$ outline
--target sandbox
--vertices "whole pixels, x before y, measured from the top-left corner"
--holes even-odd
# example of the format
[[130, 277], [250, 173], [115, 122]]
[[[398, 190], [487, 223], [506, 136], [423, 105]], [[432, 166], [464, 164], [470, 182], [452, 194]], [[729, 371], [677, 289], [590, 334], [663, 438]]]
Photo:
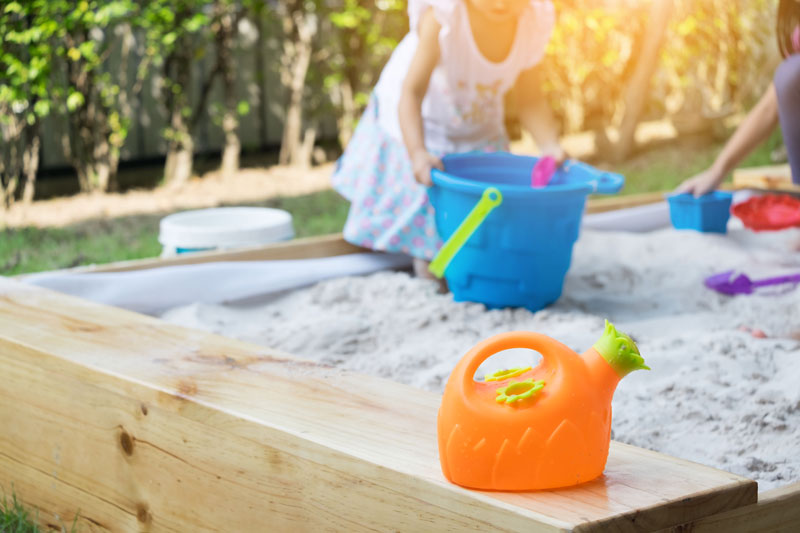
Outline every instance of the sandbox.
[[[563, 296], [557, 304], [536, 314], [523, 309], [486, 311], [482, 305], [454, 302], [452, 296], [437, 294], [435, 284], [397, 272], [330, 280], [256, 304], [194, 304], [167, 311], [163, 317], [168, 321], [283, 350], [331, 366], [396, 381], [441, 394], [445, 382], [459, 358], [475, 344], [492, 335], [511, 330], [537, 331], [553, 336], [580, 353], [593, 345], [606, 317], [635, 337], [653, 372], [633, 374], [620, 385], [614, 404], [615, 439], [737, 473], [757, 480], [762, 490], [800, 480], [800, 291], [781, 289], [735, 299], [712, 292], [703, 287], [703, 278], [722, 269], [746, 269], [754, 275], [800, 271], [800, 255], [794, 265], [786, 261], [786, 251], [799, 234], [756, 235], [736, 230], [726, 237], [668, 230], [644, 234], [583, 231]], [[503, 366], [526, 366], [533, 361], [522, 359]], [[763, 332], [768, 338], [754, 337], [745, 327]]]
[[[571, 489], [523, 494], [481, 493], [448, 485], [438, 468], [434, 424], [439, 395], [395, 382], [399, 379], [436, 391], [452, 365], [447, 356], [421, 373], [406, 372], [425, 359], [424, 354], [380, 360], [387, 347], [366, 336], [376, 366], [359, 369], [394, 381], [352, 373], [335, 357], [348, 349], [323, 347], [314, 337], [313, 323], [300, 323], [280, 341], [285, 351], [264, 348], [9, 281], [0, 284], [0, 368], [6, 377], [0, 396], [0, 480], [7, 491], [11, 482], [24, 501], [39, 508], [43, 523], [69, 522], [78, 509], [83, 530], [167, 531], [362, 530], [651, 531], [680, 526], [683, 531], [740, 531], [791, 530], [800, 527], [800, 484], [761, 476], [762, 484], [783, 487], [757, 493], [756, 483], [745, 477], [667, 455], [615, 442], [603, 478]], [[480, 306], [430, 299], [434, 307], [443, 303], [448, 315], [427, 322], [419, 310], [417, 328], [445, 332], [441, 350], [461, 354], [452, 339], [461, 337], [468, 347], [488, 331], [524, 327], [550, 334], [579, 349], [597, 337], [597, 309], [616, 308], [618, 326], [631, 325], [655, 377], [652, 382], [635, 375], [621, 385], [618, 399], [656, 406], [632, 425], [651, 435], [665, 405], [654, 402], [675, 400], [688, 393], [692, 376], [683, 376], [687, 389], [667, 392], [657, 376], [671, 371], [668, 353], [729, 343], [728, 351], [747, 350], [755, 360], [779, 354], [770, 364], [787, 370], [795, 343], [777, 320], [760, 327], [773, 337], [754, 349], [745, 331], [735, 336], [718, 322], [694, 346], [676, 333], [674, 345], [666, 343], [658, 313], [672, 313], [666, 301], [644, 306], [630, 293], [581, 292], [581, 287], [611, 286], [633, 273], [611, 266], [626, 253], [610, 256], [608, 265], [594, 265], [595, 278], [576, 249], [573, 273], [561, 304], [534, 316], [514, 311], [482, 312]], [[405, 286], [411, 307], [423, 287], [398, 272], [357, 280], [335, 280], [286, 296], [321, 307], [336, 298], [344, 282], [368, 294], [373, 277], [382, 286]], [[350, 253], [357, 250], [334, 237], [238, 254], [252, 259], [293, 258]], [[770, 385], [751, 375], [737, 396], [735, 384], [723, 388], [723, 402], [750, 396], [768, 412], [770, 396], [758, 393]], [[719, 313], [725, 302], [712, 299], [711, 307], [690, 306], [699, 321]], [[703, 406], [715, 398], [701, 395], [686, 412], [687, 421], [702, 420]], [[640, 444], [630, 426], [616, 427], [626, 409], [615, 403], [615, 431]], [[698, 360], [695, 391], [711, 378]], [[691, 438], [702, 424], [682, 428], [690, 435], [667, 435], [665, 441]], [[564, 305], [585, 311], [564, 321]], [[758, 428], [778, 431], [780, 421], [766, 420]], [[676, 269], [675, 279], [654, 279], [668, 287], [683, 280]], [[792, 303], [787, 294], [777, 297], [783, 313]], [[718, 256], [712, 266], [736, 268]], [[320, 363], [297, 358], [284, 352], [316, 357]], [[707, 368], [727, 362], [714, 357]], [[482, 327], [463, 329], [473, 321]], [[696, 284], [687, 272], [685, 283]]]

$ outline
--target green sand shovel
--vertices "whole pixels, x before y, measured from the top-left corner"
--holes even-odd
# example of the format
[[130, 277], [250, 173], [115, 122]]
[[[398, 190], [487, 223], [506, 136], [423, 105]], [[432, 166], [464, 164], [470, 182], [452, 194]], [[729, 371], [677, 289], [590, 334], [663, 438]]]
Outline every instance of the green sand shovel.
[[475, 206], [439, 251], [432, 261], [429, 267], [430, 272], [440, 279], [444, 276], [445, 271], [454, 258], [472, 235], [481, 225], [489, 214], [502, 203], [502, 194], [496, 187], [489, 187], [483, 193], [481, 198]]

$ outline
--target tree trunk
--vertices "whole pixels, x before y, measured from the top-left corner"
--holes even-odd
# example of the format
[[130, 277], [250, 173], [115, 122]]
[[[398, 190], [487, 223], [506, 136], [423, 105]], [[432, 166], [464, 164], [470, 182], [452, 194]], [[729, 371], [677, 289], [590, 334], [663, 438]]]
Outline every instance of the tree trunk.
[[231, 178], [237, 173], [240, 167], [240, 163], [241, 143], [237, 132], [238, 126], [238, 121], [235, 111], [226, 110], [223, 119], [223, 130], [225, 134], [225, 142], [221, 165], [221, 173], [223, 178]]
[[257, 105], [256, 110], [259, 135], [260, 147], [266, 147], [269, 141], [267, 117], [268, 109], [268, 97], [265, 72], [266, 66], [264, 58], [265, 38], [265, 26], [264, 3], [259, 1], [254, 3], [253, 12], [253, 16], [257, 33], [254, 54], [254, 69], [256, 81], [257, 101]]
[[279, 158], [279, 163], [303, 166], [310, 166], [310, 160], [302, 161], [296, 159], [303, 151], [301, 149], [303, 98], [306, 77], [308, 72], [312, 51], [312, 45], [313, 29], [311, 20], [305, 13], [293, 12], [292, 17], [294, 29], [293, 60], [290, 72], [289, 97]]
[[167, 184], [171, 186], [179, 186], [189, 181], [191, 177], [193, 168], [193, 144], [190, 138], [188, 142], [174, 142], [169, 145], [165, 167], [165, 175]]
[[171, 85], [167, 84], [164, 88], [164, 93], [166, 105], [169, 115], [169, 130], [170, 140], [168, 148], [164, 174], [166, 183], [171, 186], [179, 186], [187, 182], [191, 177], [193, 169], [194, 146], [191, 131], [190, 117], [185, 117], [185, 110], [190, 108], [187, 93], [191, 77], [191, 51], [188, 43], [184, 41], [178, 49], [164, 64], [165, 78], [180, 87], [179, 91], [173, 93]]
[[35, 183], [39, 165], [41, 140], [39, 123], [37, 120], [34, 124], [26, 128], [26, 141], [25, 150], [23, 156], [23, 173], [25, 177], [25, 183], [22, 196], [23, 204], [28, 205], [32, 203], [35, 195]]
[[619, 127], [619, 138], [612, 148], [610, 155], [611, 161], [621, 161], [628, 157], [633, 148], [635, 141], [635, 134], [647, 97], [651, 77], [658, 64], [658, 58], [669, 21], [673, 6], [673, 0], [654, 0], [650, 11], [648, 29], [643, 45], [632, 76], [626, 86], [623, 97], [624, 107], [624, 114]]
[[356, 110], [355, 97], [353, 87], [349, 79], [345, 79], [339, 85], [339, 89], [342, 108], [338, 125], [339, 133], [339, 140], [342, 150], [347, 146], [354, 132], [354, 126], [356, 122]]
[[316, 138], [317, 132], [315, 127], [309, 127], [305, 130], [302, 143], [298, 145], [298, 149], [297, 153], [293, 154], [293, 165], [303, 168], [307, 168], [311, 166], [311, 161]]
[[188, 182], [192, 175], [193, 169], [193, 162], [194, 148], [193, 139], [188, 124], [179, 110], [173, 111], [171, 122], [171, 134], [173, 137], [168, 146], [167, 157], [165, 167], [165, 182], [171, 186], [180, 186]]
[[[100, 191], [105, 192], [116, 188], [115, 176], [119, 158], [118, 150], [124, 139], [114, 139], [114, 132], [110, 124], [111, 109], [104, 103], [95, 75], [81, 62], [66, 60], [66, 78], [69, 86], [84, 97], [83, 103], [69, 112], [68, 122], [69, 126], [68, 142], [65, 143], [67, 157], [76, 171], [82, 192]], [[89, 40], [88, 32], [85, 28], [73, 34], [66, 33], [68, 47], [77, 46]]]
[[240, 164], [241, 143], [238, 133], [239, 122], [237, 112], [237, 101], [235, 87], [235, 75], [233, 61], [233, 50], [237, 29], [237, 18], [230, 7], [222, 7], [225, 11], [220, 14], [220, 28], [217, 39], [218, 66], [222, 77], [223, 87], [224, 113], [222, 123], [222, 127], [225, 137], [225, 141], [221, 165], [221, 173], [223, 178], [227, 179], [232, 177], [238, 172]]
[[24, 128], [22, 121], [7, 108], [0, 111], [6, 113], [10, 120], [5, 123], [0, 122], [0, 156], [0, 191], [1, 195], [0, 202], [4, 208], [8, 208], [14, 203], [21, 173], [20, 154]]

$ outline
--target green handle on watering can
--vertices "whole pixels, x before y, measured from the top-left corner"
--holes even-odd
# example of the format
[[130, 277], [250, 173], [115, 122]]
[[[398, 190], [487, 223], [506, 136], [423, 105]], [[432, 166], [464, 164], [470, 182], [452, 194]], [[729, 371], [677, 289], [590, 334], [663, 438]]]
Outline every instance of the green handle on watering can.
[[486, 218], [503, 200], [501, 192], [495, 186], [485, 189], [481, 198], [475, 206], [439, 251], [430, 264], [429, 269], [437, 278], [442, 278], [448, 266], [475, 231], [479, 228]]

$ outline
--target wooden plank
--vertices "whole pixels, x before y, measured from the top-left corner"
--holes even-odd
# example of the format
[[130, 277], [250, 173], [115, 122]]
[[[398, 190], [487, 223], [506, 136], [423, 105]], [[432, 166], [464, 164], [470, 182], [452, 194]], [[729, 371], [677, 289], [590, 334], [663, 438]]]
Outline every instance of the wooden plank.
[[661, 202], [665, 200], [665, 196], [670, 192], [654, 192], [652, 193], [645, 193], [633, 195], [619, 196], [613, 196], [605, 198], [592, 198], [587, 201], [586, 212], [590, 214], [629, 208]]
[[777, 532], [794, 533], [800, 531], [800, 483], [795, 483], [788, 486], [775, 489], [760, 494], [758, 503], [708, 517], [664, 531], [671, 533], [756, 533]]
[[220, 261], [252, 261], [305, 259], [337, 256], [367, 251], [345, 241], [340, 234], [327, 235], [300, 239], [263, 246], [234, 250], [191, 253], [165, 258], [156, 258], [118, 262], [102, 265], [95, 265], [64, 270], [77, 273], [90, 272], [118, 272], [140, 270], [168, 266], [188, 265]]
[[773, 192], [782, 192], [800, 194], [800, 187], [792, 182], [791, 170], [788, 164], [774, 166], [743, 168], [735, 170], [733, 174], [733, 184], [735, 189], [751, 189], [768, 191]]
[[11, 482], [24, 501], [39, 508], [43, 522], [55, 524], [55, 514], [68, 523], [78, 509], [83, 531], [282, 531], [292, 529], [358, 531], [652, 531], [756, 503], [756, 482], [725, 472], [614, 442], [605, 475], [592, 483], [557, 491], [528, 493], [488, 493], [466, 490], [447, 483], [440, 471], [435, 433], [439, 396], [395, 383], [335, 370], [271, 350], [172, 325], [133, 313], [96, 304], [0, 278], [0, 428], [0, 481], [7, 492]]

